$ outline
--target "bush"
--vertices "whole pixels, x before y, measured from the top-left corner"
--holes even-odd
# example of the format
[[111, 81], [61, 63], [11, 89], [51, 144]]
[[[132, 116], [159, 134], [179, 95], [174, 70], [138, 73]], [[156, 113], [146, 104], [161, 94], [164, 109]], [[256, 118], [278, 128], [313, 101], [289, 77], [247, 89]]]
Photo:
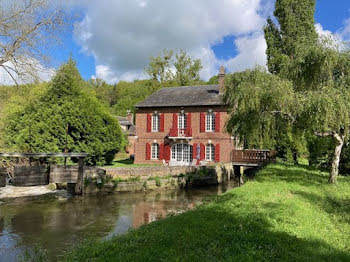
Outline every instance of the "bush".
[[63, 152], [66, 147], [69, 152], [87, 152], [89, 155], [86, 159], [87, 164], [94, 165], [101, 165], [108, 164], [112, 162], [116, 153], [120, 150], [124, 148], [127, 142], [117, 120], [109, 114], [108, 110], [99, 102], [93, 93], [86, 88], [86, 84], [82, 79], [77, 69], [74, 61], [71, 59], [59, 69], [53, 80], [45, 91], [41, 93], [33, 100], [24, 105], [12, 110], [5, 119], [4, 140], [6, 147], [12, 150], [18, 150], [26, 152]]

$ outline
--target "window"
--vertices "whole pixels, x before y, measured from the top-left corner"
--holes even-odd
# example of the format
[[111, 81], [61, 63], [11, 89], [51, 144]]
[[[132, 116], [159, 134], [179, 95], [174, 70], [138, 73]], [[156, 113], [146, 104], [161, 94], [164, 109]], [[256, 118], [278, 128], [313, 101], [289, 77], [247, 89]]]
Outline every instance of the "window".
[[183, 163], [189, 163], [192, 161], [193, 157], [193, 148], [191, 145], [185, 144], [173, 144], [171, 150], [172, 155], [171, 156], [171, 160], [176, 162]]
[[187, 118], [185, 113], [181, 113], [180, 115], [179, 113], [178, 120], [178, 128], [181, 129], [186, 129], [187, 123]]
[[207, 144], [205, 150], [206, 156], [206, 160], [209, 161], [214, 161], [215, 155], [215, 148], [213, 144]]
[[151, 159], [159, 159], [159, 144], [155, 143], [152, 144], [151, 155]]
[[206, 116], [206, 131], [209, 132], [214, 132], [215, 130], [215, 114], [212, 112], [208, 112]]
[[152, 116], [152, 132], [159, 132], [159, 125], [160, 127], [159, 121], [160, 123], [159, 119], [159, 115], [158, 113], [154, 113]]

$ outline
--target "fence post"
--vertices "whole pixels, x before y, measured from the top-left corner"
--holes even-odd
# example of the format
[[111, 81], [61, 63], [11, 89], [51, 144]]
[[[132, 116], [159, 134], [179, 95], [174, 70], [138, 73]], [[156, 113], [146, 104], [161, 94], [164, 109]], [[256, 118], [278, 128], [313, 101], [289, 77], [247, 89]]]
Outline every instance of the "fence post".
[[79, 157], [78, 164], [78, 177], [77, 182], [75, 188], [75, 193], [78, 194], [82, 194], [83, 192], [84, 174], [84, 157]]

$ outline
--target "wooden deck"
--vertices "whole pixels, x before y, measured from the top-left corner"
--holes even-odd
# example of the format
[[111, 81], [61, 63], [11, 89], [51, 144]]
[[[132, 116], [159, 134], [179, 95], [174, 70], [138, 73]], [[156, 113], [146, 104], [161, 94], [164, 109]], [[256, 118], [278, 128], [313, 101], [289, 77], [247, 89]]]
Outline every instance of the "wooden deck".
[[276, 159], [276, 153], [275, 151], [265, 150], [234, 150], [232, 151], [231, 160], [232, 164], [237, 166], [256, 167], [262, 166]]

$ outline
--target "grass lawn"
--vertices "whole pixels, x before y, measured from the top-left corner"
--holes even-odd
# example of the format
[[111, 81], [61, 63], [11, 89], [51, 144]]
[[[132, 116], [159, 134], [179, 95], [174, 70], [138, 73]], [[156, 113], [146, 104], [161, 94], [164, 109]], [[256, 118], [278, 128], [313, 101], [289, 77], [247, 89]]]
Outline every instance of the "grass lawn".
[[128, 158], [124, 159], [118, 159], [114, 160], [112, 164], [104, 166], [104, 168], [113, 167], [135, 167], [152, 166], [157, 166], [160, 164], [134, 164], [134, 161], [132, 159]]
[[141, 227], [126, 234], [103, 242], [99, 241], [87, 242], [79, 248], [66, 256], [66, 261], [231, 261], [350, 261], [350, 177], [339, 177], [337, 186], [327, 184], [327, 174], [306, 166], [297, 167], [286, 164], [272, 164], [259, 172], [255, 180], [247, 182], [244, 186], [232, 190], [193, 210], [177, 216], [173, 216]]

